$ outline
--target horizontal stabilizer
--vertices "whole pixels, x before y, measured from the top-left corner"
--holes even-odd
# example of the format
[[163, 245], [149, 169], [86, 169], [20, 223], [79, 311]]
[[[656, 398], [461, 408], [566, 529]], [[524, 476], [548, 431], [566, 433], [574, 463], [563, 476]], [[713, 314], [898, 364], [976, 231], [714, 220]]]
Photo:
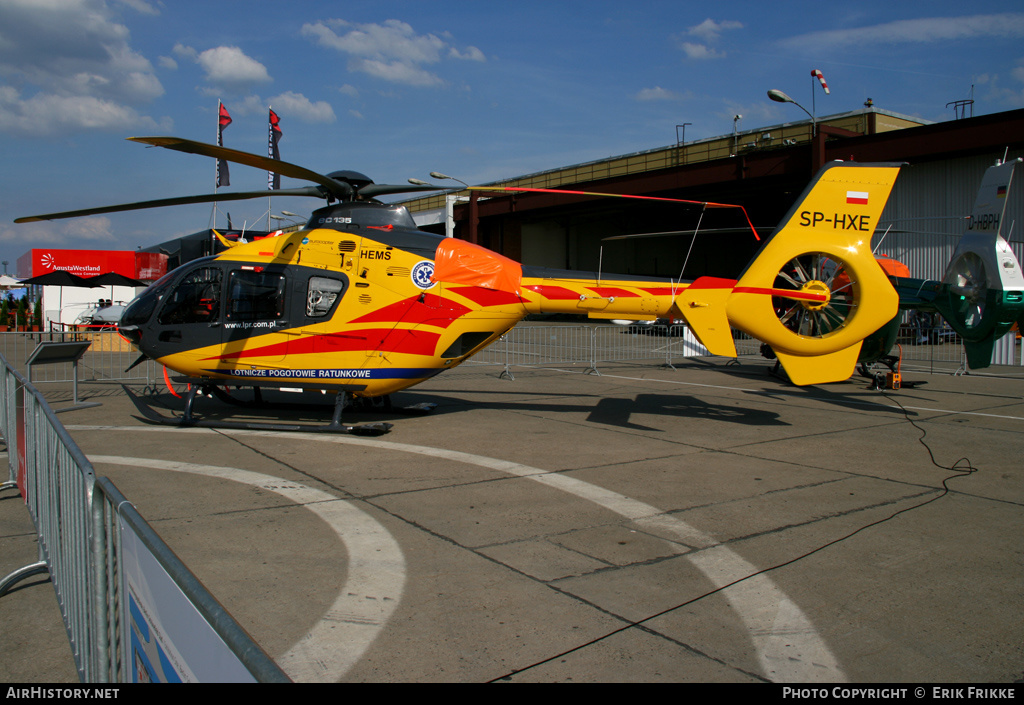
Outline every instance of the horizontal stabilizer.
[[798, 356], [776, 351], [776, 355], [793, 383], [800, 386], [844, 381], [850, 378], [855, 370], [861, 347], [861, 341], [854, 345], [834, 353], [814, 356]]
[[973, 370], [983, 369], [989, 367], [991, 363], [996, 339], [995, 334], [990, 334], [985, 338], [977, 341], [963, 340], [966, 355], [968, 367]]
[[726, 311], [726, 303], [733, 290], [736, 281], [709, 277], [700, 277], [677, 297], [677, 305], [687, 323], [698, 339], [712, 355], [736, 357], [737, 353]]

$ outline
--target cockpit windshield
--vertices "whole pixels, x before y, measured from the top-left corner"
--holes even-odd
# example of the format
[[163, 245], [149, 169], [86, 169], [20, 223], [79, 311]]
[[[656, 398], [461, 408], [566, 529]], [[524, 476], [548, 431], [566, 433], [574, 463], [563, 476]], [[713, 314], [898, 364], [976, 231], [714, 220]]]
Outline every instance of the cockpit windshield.
[[180, 271], [170, 271], [147, 288], [126, 307], [119, 322], [119, 326], [142, 325], [149, 321], [157, 305], [169, 289], [172, 282], [180, 275]]

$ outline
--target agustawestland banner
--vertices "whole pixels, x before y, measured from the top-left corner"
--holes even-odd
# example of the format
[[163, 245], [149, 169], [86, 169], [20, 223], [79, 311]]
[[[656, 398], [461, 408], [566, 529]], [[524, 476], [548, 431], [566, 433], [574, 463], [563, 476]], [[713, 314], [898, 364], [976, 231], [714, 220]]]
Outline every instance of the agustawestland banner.
[[154, 253], [135, 252], [135, 273], [134, 278], [144, 281], [155, 281], [167, 273], [168, 257], [166, 254]]
[[114, 272], [128, 277], [145, 281], [154, 281], [167, 272], [167, 256], [159, 253], [146, 253], [129, 251], [43, 249], [32, 249], [17, 260], [17, 277], [21, 279], [42, 275], [57, 270], [63, 270], [81, 277], [87, 277]]

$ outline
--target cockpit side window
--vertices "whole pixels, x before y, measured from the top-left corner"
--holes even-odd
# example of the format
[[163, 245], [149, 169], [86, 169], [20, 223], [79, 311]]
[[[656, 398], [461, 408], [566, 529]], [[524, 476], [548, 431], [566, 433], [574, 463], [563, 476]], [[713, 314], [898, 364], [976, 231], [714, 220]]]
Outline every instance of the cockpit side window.
[[344, 283], [337, 279], [318, 276], [312, 276], [309, 281], [306, 302], [306, 315], [310, 318], [322, 318], [328, 316], [344, 288]]
[[274, 320], [282, 318], [285, 310], [285, 299], [286, 281], [284, 275], [272, 272], [244, 270], [230, 272], [227, 302], [227, 319], [233, 321]]
[[219, 321], [222, 277], [220, 268], [199, 268], [189, 273], [164, 296], [165, 300], [157, 321], [162, 324], [213, 323]]

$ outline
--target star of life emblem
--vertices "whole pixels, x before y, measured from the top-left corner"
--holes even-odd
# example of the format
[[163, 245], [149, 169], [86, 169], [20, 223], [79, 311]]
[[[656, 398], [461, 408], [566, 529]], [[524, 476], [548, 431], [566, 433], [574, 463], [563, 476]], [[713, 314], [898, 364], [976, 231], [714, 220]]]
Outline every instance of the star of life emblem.
[[411, 279], [414, 285], [422, 289], [429, 289], [435, 286], [436, 282], [432, 281], [432, 277], [434, 272], [434, 262], [425, 260], [417, 263], [411, 270]]

